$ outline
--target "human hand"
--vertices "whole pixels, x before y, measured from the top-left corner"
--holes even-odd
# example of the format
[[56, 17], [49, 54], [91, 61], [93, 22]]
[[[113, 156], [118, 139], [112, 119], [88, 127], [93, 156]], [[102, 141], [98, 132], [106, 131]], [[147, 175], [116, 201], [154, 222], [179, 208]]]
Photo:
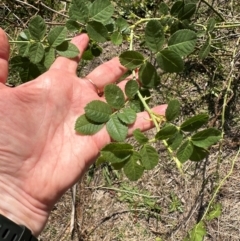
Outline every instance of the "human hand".
[[[67, 59], [59, 56], [48, 71], [34, 80], [14, 88], [5, 87], [7, 77], [9, 46], [5, 33], [0, 28], [0, 70], [0, 191], [1, 195], [0, 202], [0, 212], [15, 222], [26, 226], [31, 229], [35, 236], [39, 234], [44, 227], [53, 206], [65, 191], [77, 182], [97, 157], [101, 148], [108, 144], [111, 140], [105, 128], [91, 137], [80, 135], [74, 131], [74, 125], [78, 116], [84, 113], [84, 107], [92, 100], [104, 100], [104, 97], [99, 97], [96, 88], [88, 79], [91, 79], [101, 91], [106, 84], [115, 82], [127, 71], [116, 58], [98, 67], [84, 78], [76, 77], [76, 69], [81, 56], [75, 59]], [[139, 128], [143, 131], [152, 127], [148, 114], [144, 112], [138, 114], [137, 122], [129, 128], [129, 136], [135, 128]], [[86, 34], [75, 37], [72, 41], [82, 53], [88, 44], [88, 38]], [[164, 114], [167, 105], [155, 107], [155, 113]], [[122, 89], [125, 82], [119, 84]]]

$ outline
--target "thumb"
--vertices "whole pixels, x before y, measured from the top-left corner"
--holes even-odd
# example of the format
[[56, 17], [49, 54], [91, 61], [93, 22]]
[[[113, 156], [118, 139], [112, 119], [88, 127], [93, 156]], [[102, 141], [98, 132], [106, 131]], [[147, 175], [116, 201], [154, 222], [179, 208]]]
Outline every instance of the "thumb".
[[9, 46], [8, 39], [4, 31], [0, 28], [0, 44], [1, 42], [0, 49], [0, 83], [5, 83], [7, 79], [8, 73], [8, 66], [9, 50], [10, 50]]

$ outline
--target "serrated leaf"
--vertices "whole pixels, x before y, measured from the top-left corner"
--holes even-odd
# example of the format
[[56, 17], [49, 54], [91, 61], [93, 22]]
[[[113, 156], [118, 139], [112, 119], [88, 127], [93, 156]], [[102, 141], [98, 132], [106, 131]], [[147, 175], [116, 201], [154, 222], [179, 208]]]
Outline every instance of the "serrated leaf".
[[72, 32], [77, 31], [79, 31], [81, 27], [81, 25], [76, 21], [72, 19], [71, 19], [67, 20], [67, 21], [65, 25], [68, 30]]
[[139, 79], [143, 86], [147, 88], [150, 88], [158, 86], [160, 83], [160, 78], [155, 67], [149, 62], [147, 62], [143, 65], [142, 65], [139, 71]]
[[120, 120], [124, 123], [128, 125], [133, 124], [135, 121], [137, 117], [136, 113], [133, 109], [129, 108], [125, 108], [121, 110], [123, 111], [117, 114], [117, 115]]
[[133, 132], [134, 139], [135, 138], [138, 142], [138, 143], [142, 145], [147, 143], [149, 141], [148, 137], [147, 137], [142, 133], [140, 129], [135, 129]]
[[167, 140], [167, 142], [169, 146], [172, 150], [176, 150], [181, 144], [183, 140], [183, 136], [182, 132], [179, 132], [177, 133], [172, 137]]
[[172, 121], [179, 116], [180, 112], [180, 104], [178, 100], [174, 99], [175, 100], [171, 100], [168, 104], [168, 107], [167, 107], [165, 115], [167, 120], [170, 121]]
[[87, 32], [90, 38], [100, 43], [106, 42], [108, 38], [108, 31], [107, 29], [102, 23], [94, 21], [91, 21], [90, 23], [89, 21], [86, 27]]
[[125, 51], [119, 56], [121, 64], [127, 68], [131, 70], [133, 70], [141, 66], [144, 62], [144, 58], [142, 54], [138, 52], [134, 51]]
[[129, 159], [133, 153], [133, 146], [130, 144], [126, 143], [122, 143], [118, 142], [120, 143], [111, 143], [105, 146], [100, 152], [102, 157], [103, 158], [107, 161], [113, 164], [116, 163], [120, 163], [125, 161]]
[[35, 64], [40, 63], [44, 56], [44, 50], [43, 46], [40, 42], [36, 42], [36, 43], [31, 44], [29, 48], [29, 58], [31, 62]]
[[120, 17], [117, 19], [116, 19], [115, 23], [117, 28], [120, 32], [124, 32], [129, 28], [129, 24], [128, 23], [124, 18]]
[[205, 124], [207, 123], [209, 116], [208, 118], [208, 114], [198, 114], [198, 115], [191, 117], [182, 123], [180, 127], [182, 131], [191, 132], [195, 131], [201, 127]]
[[49, 33], [47, 38], [49, 43], [51, 46], [52, 47], [56, 47], [63, 43], [65, 40], [67, 36], [67, 28], [62, 26], [57, 26], [52, 29], [51, 30]]
[[207, 30], [208, 32], [212, 32], [214, 29], [216, 24], [216, 20], [214, 18], [210, 18], [208, 21], [207, 26]]
[[78, 133], [86, 135], [92, 135], [96, 133], [104, 127], [104, 124], [102, 124], [96, 123], [90, 120], [85, 116], [87, 115], [83, 115], [77, 118], [75, 125], [75, 129]]
[[125, 93], [128, 98], [131, 99], [134, 97], [139, 89], [139, 86], [136, 80], [130, 80], [126, 83], [125, 88]]
[[159, 160], [159, 156], [156, 150], [151, 146], [149, 144], [145, 144], [140, 150], [139, 153], [141, 157], [141, 160], [142, 164], [146, 170], [151, 170], [157, 165]]
[[207, 39], [206, 41], [201, 48], [198, 55], [201, 60], [205, 59], [209, 54], [211, 49], [211, 44], [210, 39]]
[[122, 42], [123, 41], [123, 37], [121, 33], [117, 31], [115, 31], [111, 36], [111, 42], [115, 45], [120, 45]]
[[117, 115], [113, 115], [108, 122], [107, 121], [106, 128], [108, 133], [111, 137], [113, 140], [118, 141], [120, 142], [125, 140], [127, 136], [128, 132], [128, 127], [120, 121]]
[[161, 128], [161, 129], [155, 136], [156, 139], [159, 140], [165, 140], [172, 137], [173, 136], [178, 132], [178, 130], [176, 126], [171, 124], [166, 124], [165, 126]]
[[37, 16], [34, 17], [30, 20], [28, 26], [29, 24], [29, 32], [31, 36], [31, 38], [35, 40], [39, 40], [43, 39], [44, 36], [46, 32], [46, 26], [45, 22], [43, 18], [37, 15]]
[[109, 19], [113, 14], [114, 10], [114, 6], [112, 5], [110, 1], [106, 0], [95, 0], [91, 6], [90, 5], [89, 13], [89, 17], [94, 20], [99, 22], [103, 22], [103, 23]]
[[138, 97], [135, 97], [135, 98], [129, 101], [129, 104], [132, 109], [136, 112], [138, 113], [144, 111], [144, 107], [142, 103]]
[[221, 203], [218, 203], [214, 204], [212, 208], [211, 209], [211, 210], [207, 215], [206, 219], [209, 221], [213, 220], [214, 219], [219, 217], [222, 213], [222, 205]]
[[205, 226], [203, 222], [204, 221], [201, 221], [195, 225], [193, 229], [189, 232], [189, 235], [190, 241], [203, 241], [204, 236], [207, 234]]
[[87, 6], [84, 0], [73, 0], [72, 3], [72, 4], [69, 9], [69, 17], [73, 20], [77, 20], [82, 23], [85, 23], [87, 21], [88, 17], [88, 13], [89, 11]]
[[96, 100], [90, 102], [85, 106], [84, 110], [85, 110], [86, 117], [91, 120], [98, 123], [104, 123], [106, 122], [110, 119], [110, 115], [112, 114], [112, 108], [106, 103], [102, 101]]
[[73, 58], [77, 57], [79, 53], [79, 49], [73, 44], [66, 41], [65, 40], [62, 44], [56, 47], [57, 53], [62, 56], [68, 58]]
[[104, 95], [107, 102], [111, 107], [115, 109], [119, 109], [123, 107], [125, 103], [125, 99], [123, 91], [115, 84], [109, 84], [105, 86], [104, 91]]
[[44, 65], [47, 69], [50, 68], [50, 67], [53, 63], [55, 59], [55, 49], [50, 47], [49, 47], [45, 49], [44, 64]]
[[194, 145], [199, 147], [206, 148], [207, 148], [216, 143], [221, 139], [221, 131], [218, 130], [214, 128], [210, 128], [203, 130], [195, 134], [191, 137], [191, 139]]
[[176, 1], [172, 6], [170, 12], [171, 15], [174, 16], [178, 16], [179, 11], [181, 10], [184, 4], [184, 2], [182, 1]]
[[193, 152], [193, 145], [191, 141], [188, 140], [186, 141], [181, 145], [176, 154], [177, 157], [180, 162], [183, 163], [187, 161], [187, 159], [188, 161]]
[[187, 3], [189, 4], [184, 4], [178, 13], [178, 17], [180, 20], [189, 19], [193, 16], [196, 10], [196, 4], [194, 3]]
[[144, 171], [144, 167], [140, 165], [139, 165], [137, 161], [139, 160], [139, 155], [135, 154], [133, 154], [130, 158], [128, 162], [124, 165], [124, 172], [126, 176], [127, 176], [130, 181], [136, 181], [142, 176]]
[[184, 57], [188, 55], [193, 52], [196, 44], [197, 39], [197, 35], [194, 31], [187, 29], [184, 29], [176, 31], [172, 36], [171, 34], [171, 36], [168, 43], [169, 49], [177, 53], [178, 54], [182, 57]]
[[192, 161], [199, 162], [197, 161], [201, 161], [209, 155], [209, 153], [206, 149], [195, 146], [193, 146], [193, 152], [189, 159]]
[[161, 50], [165, 40], [164, 31], [164, 30], [159, 20], [150, 20], [147, 24], [145, 30], [145, 39], [147, 47], [153, 52], [157, 52]]
[[163, 2], [161, 2], [159, 6], [159, 12], [164, 15], [168, 15], [169, 9], [167, 4]]
[[161, 69], [167, 72], [172, 73], [177, 72], [181, 72], [184, 68], [184, 63], [180, 55], [173, 51], [168, 49], [164, 49], [164, 50], [157, 54], [156, 59], [158, 64]]

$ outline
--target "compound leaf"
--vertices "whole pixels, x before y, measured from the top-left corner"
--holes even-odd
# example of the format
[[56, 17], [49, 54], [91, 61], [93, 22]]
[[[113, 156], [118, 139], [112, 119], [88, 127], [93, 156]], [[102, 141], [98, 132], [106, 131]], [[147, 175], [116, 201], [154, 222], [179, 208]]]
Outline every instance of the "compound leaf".
[[115, 84], [109, 84], [105, 86], [104, 91], [105, 98], [107, 102], [111, 107], [115, 109], [119, 109], [123, 107], [125, 103], [125, 99], [123, 91]]
[[117, 115], [113, 115], [108, 122], [107, 121], [106, 128], [108, 133], [111, 137], [113, 140], [118, 141], [120, 142], [125, 140], [127, 136], [128, 132], [128, 127], [120, 121]]
[[46, 32], [46, 26], [45, 22], [43, 18], [37, 15], [37, 16], [34, 17], [30, 20], [29, 25], [29, 32], [32, 38], [32, 39], [37, 40], [39, 40], [43, 39], [44, 36]]
[[167, 120], [169, 121], [173, 121], [175, 118], [179, 116], [180, 112], [180, 104], [178, 100], [174, 99], [175, 100], [171, 100], [168, 104], [168, 107], [167, 107], [165, 115]]
[[137, 116], [135, 111], [133, 109], [129, 108], [125, 108], [121, 110], [123, 111], [117, 114], [117, 115], [120, 120], [124, 123], [128, 125], [133, 124], [135, 121]]
[[160, 68], [165, 71], [171, 73], [177, 72], [181, 72], [184, 68], [184, 63], [180, 55], [173, 51], [168, 49], [165, 49], [161, 51], [161, 52], [157, 54], [156, 59]]
[[182, 123], [180, 127], [182, 131], [191, 132], [195, 131], [201, 127], [205, 124], [207, 123], [208, 119], [209, 118], [207, 114], [199, 114], [193, 117], [191, 117]]
[[143, 65], [142, 65], [139, 71], [139, 79], [141, 83], [142, 83], [144, 87], [153, 88], [151, 87], [156, 87], [160, 82], [160, 78], [155, 67], [149, 62], [147, 62]]
[[100, 22], [104, 22], [103, 23], [108, 20], [112, 16], [114, 11], [114, 7], [111, 3], [110, 1], [106, 0], [95, 0], [91, 6], [90, 5], [89, 13], [89, 17], [93, 20]]
[[150, 170], [154, 168], [158, 163], [159, 159], [159, 156], [157, 152], [153, 147], [148, 144], [145, 144], [141, 149], [139, 153], [141, 157], [141, 160], [142, 164], [146, 170]]
[[88, 33], [89, 37], [96, 41], [100, 43], [106, 42], [108, 38], [108, 31], [107, 29], [102, 23], [94, 21], [88, 22], [86, 29]]
[[40, 63], [44, 56], [44, 50], [43, 46], [40, 42], [36, 42], [32, 44], [31, 44], [29, 48], [29, 58], [31, 62], [35, 64]]
[[125, 93], [128, 98], [131, 99], [134, 97], [139, 89], [139, 86], [136, 80], [130, 80], [126, 83], [125, 88]]
[[155, 138], [158, 140], [165, 140], [172, 137], [173, 136], [178, 132], [178, 130], [176, 126], [171, 124], [167, 124], [162, 128], [161, 129], [156, 135]]
[[177, 133], [173, 136], [167, 140], [167, 142], [169, 146], [172, 150], [176, 150], [181, 144], [183, 140], [183, 136], [182, 132], [179, 132]]
[[64, 41], [63, 43], [56, 47], [57, 53], [62, 56], [68, 58], [74, 58], [78, 56], [79, 52], [78, 48], [74, 44], [67, 41]]
[[75, 129], [78, 133], [86, 135], [92, 135], [96, 133], [104, 127], [104, 124], [102, 124], [96, 123], [90, 120], [85, 116], [87, 115], [83, 115], [77, 118], [75, 125]]
[[219, 141], [221, 138], [221, 131], [218, 130], [214, 128], [210, 128], [203, 130], [195, 134], [191, 137], [191, 139], [194, 145], [199, 147], [206, 148], [207, 148]]
[[143, 64], [144, 62], [144, 58], [142, 54], [138, 52], [129, 50], [122, 53], [119, 57], [120, 57], [120, 61], [122, 65], [131, 70], [133, 70], [137, 68]]
[[197, 35], [194, 31], [186, 29], [182, 29], [177, 31], [172, 35], [171, 36], [168, 43], [169, 49], [175, 52], [181, 56], [182, 57], [184, 57], [193, 52], [196, 44], [197, 39]]
[[180, 162], [183, 163], [187, 161], [191, 156], [193, 152], [193, 145], [191, 141], [188, 140], [186, 141], [181, 145], [176, 154], [177, 157]]
[[65, 39], [67, 36], [67, 28], [62, 26], [56, 26], [58, 27], [54, 27], [49, 33], [47, 39], [48, 37], [48, 40], [49, 44], [53, 47], [55, 47], [61, 44], [65, 41]]
[[71, 2], [73, 3], [72, 4], [69, 9], [69, 17], [73, 20], [77, 20], [82, 23], [85, 23], [87, 21], [88, 17], [88, 13], [89, 11], [87, 6], [84, 0], [75, 0]]
[[140, 129], [135, 129], [133, 132], [134, 139], [135, 138], [138, 142], [138, 143], [142, 145], [147, 143], [149, 141], [148, 137], [147, 137], [142, 133]]
[[147, 47], [153, 52], [157, 52], [161, 50], [165, 40], [164, 31], [162, 26], [160, 22], [156, 20], [150, 20], [147, 24], [145, 30], [145, 39]]
[[102, 101], [96, 100], [94, 100], [86, 105], [84, 109], [87, 117], [88, 118], [93, 121], [99, 123], [104, 123], [108, 121], [110, 117], [111, 113], [112, 115], [112, 110], [110, 106], [106, 103]]

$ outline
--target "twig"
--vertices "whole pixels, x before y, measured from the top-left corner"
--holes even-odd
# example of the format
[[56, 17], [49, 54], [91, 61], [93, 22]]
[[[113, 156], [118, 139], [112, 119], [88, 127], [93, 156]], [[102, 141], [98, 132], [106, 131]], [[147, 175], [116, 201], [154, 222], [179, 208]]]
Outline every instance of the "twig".
[[211, 7], [211, 10], [219, 16], [222, 21], [226, 21], [225, 20], [221, 14], [216, 10], [215, 10], [213, 6], [210, 5], [207, 1], [203, 0], [201, 0], [202, 2], [206, 4], [210, 9]]
[[57, 14], [65, 17], [68, 18], [68, 16], [57, 11], [51, 8], [44, 4], [45, 3], [40, 2], [40, 6], [41, 5], [51, 11]]
[[26, 2], [18, 0], [15, 0], [15, 2], [19, 2], [20, 3], [28, 6], [36, 10], [37, 10], [38, 13], [39, 9], [32, 5]]
[[72, 209], [71, 218], [70, 227], [70, 231], [71, 235], [72, 235], [74, 228], [75, 214], [75, 212], [76, 208], [75, 210], [76, 195], [76, 183], [72, 188]]

